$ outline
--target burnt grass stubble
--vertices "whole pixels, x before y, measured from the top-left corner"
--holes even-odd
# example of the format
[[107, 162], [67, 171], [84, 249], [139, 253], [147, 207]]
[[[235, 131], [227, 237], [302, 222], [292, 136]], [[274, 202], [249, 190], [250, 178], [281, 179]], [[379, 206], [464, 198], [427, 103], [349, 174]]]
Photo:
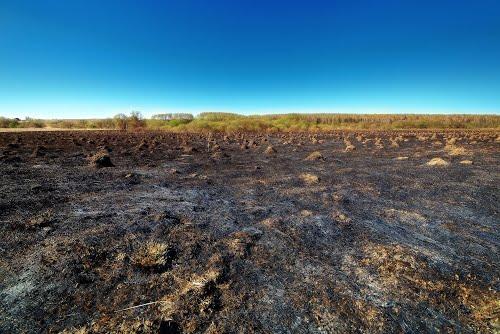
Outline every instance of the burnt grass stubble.
[[[76, 132], [48, 132], [0, 133], [0, 333], [61, 332], [95, 333], [122, 332], [165, 333], [284, 333], [489, 332], [498, 330], [499, 301], [499, 131], [385, 131], [278, 134], [175, 134], [160, 132], [131, 133], [114, 131]], [[449, 143], [462, 148], [468, 156], [450, 154], [444, 147]], [[445, 166], [430, 166], [425, 163], [438, 156], [450, 163]], [[305, 158], [318, 151], [321, 159]], [[472, 160], [472, 164], [460, 164], [463, 159]]]

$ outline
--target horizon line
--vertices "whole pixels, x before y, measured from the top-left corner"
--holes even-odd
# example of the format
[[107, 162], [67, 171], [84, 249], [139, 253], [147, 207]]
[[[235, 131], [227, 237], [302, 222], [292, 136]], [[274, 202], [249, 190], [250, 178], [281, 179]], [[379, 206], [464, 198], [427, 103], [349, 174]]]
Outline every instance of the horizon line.
[[[347, 107], [341, 108], [257, 108], [253, 109], [247, 108], [237, 108], [233, 109], [227, 108], [178, 108], [148, 107], [132, 106], [113, 108], [92, 108], [78, 107], [74, 108], [59, 106], [55, 108], [43, 108], [33, 112], [29, 112], [28, 109], [32, 110], [37, 108], [22, 108], [18, 111], [12, 111], [5, 113], [0, 112], [0, 117], [25, 119], [27, 117], [33, 119], [66, 119], [70, 120], [85, 119], [101, 119], [112, 118], [118, 114], [129, 114], [134, 111], [139, 111], [144, 118], [150, 118], [154, 115], [168, 113], [187, 113], [197, 116], [202, 113], [229, 113], [247, 116], [282, 115], [289, 114], [334, 114], [357, 115], [455, 115], [500, 116], [500, 109], [496, 110], [460, 110], [450, 109], [400, 108], [351, 108]], [[78, 114], [85, 115], [84, 117], [78, 117]], [[69, 117], [62, 116], [67, 114]]]
[[145, 119], [151, 119], [153, 116], [161, 114], [190, 114], [196, 117], [204, 113], [234, 114], [245, 117], [268, 116], [304, 115], [351, 115], [396, 116], [462, 116], [489, 116], [500, 117], [500, 112], [488, 112], [484, 113], [470, 112], [390, 112], [357, 112], [323, 111], [305, 112], [301, 111], [281, 112], [275, 112], [257, 113], [253, 114], [230, 111], [209, 111], [191, 112], [183, 110], [181, 111], [162, 111], [144, 114], [141, 110], [133, 109], [127, 112], [124, 111], [118, 112], [110, 116], [88, 117], [75, 118], [71, 117], [33, 117], [29, 116], [19, 117], [7, 117], [0, 114], [0, 118], [15, 119], [24, 120], [28, 119], [37, 120], [89, 120], [110, 119], [119, 114], [123, 114], [128, 115], [132, 112], [140, 112], [142, 117]]

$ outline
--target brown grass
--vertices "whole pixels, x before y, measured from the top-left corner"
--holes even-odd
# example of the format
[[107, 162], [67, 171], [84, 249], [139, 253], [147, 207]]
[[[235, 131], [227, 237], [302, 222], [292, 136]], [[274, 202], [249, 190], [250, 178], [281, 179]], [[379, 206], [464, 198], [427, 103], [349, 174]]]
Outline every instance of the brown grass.
[[132, 262], [136, 265], [143, 268], [150, 269], [164, 267], [167, 263], [167, 257], [168, 245], [162, 243], [154, 242], [150, 241], [140, 248], [136, 252], [132, 257]]
[[300, 175], [300, 178], [307, 184], [315, 184], [319, 183], [320, 180], [319, 177], [313, 174], [308, 173], [304, 173]]
[[428, 162], [426, 164], [430, 166], [445, 166], [449, 165], [449, 162], [441, 158], [437, 157], [432, 159]]
[[0, 117], [0, 128], [52, 128], [89, 129], [119, 129], [123, 130], [138, 129], [160, 129], [174, 131], [184, 131], [203, 132], [210, 131], [233, 132], [243, 131], [260, 132], [295, 131], [306, 131], [317, 132], [341, 129], [368, 129], [372, 130], [377, 129], [387, 130], [398, 129], [496, 129], [500, 128], [500, 115], [437, 115], [383, 114], [366, 115], [360, 114], [298, 114], [254, 115], [248, 116], [225, 113], [203, 113], [192, 119], [175, 119], [171, 120], [149, 119], [142, 119], [141, 115], [133, 112], [130, 116], [118, 115], [113, 118], [101, 119], [57, 120], [36, 120], [32, 119], [21, 121]]

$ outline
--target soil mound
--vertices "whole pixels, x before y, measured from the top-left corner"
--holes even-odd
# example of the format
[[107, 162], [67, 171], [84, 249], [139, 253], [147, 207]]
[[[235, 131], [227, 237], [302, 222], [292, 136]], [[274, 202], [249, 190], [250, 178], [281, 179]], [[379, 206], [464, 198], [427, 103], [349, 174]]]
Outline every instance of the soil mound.
[[308, 156], [307, 156], [305, 160], [310, 161], [325, 161], [325, 159], [323, 155], [318, 151], [314, 151]]
[[441, 158], [434, 158], [427, 162], [427, 165], [432, 166], [445, 166], [449, 165], [449, 162]]
[[111, 160], [109, 154], [105, 151], [101, 151], [93, 155], [90, 159], [91, 165], [97, 168], [111, 167], [115, 167]]
[[272, 146], [268, 146], [265, 151], [265, 154], [271, 155], [277, 153], [276, 149]]
[[308, 173], [304, 173], [300, 175], [300, 178], [307, 184], [315, 184], [319, 183], [320, 180], [318, 176], [313, 174]]

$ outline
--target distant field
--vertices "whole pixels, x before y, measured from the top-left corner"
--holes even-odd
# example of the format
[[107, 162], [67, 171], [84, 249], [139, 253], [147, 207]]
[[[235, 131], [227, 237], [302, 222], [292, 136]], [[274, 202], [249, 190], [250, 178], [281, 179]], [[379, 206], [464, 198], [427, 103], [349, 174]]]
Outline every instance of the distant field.
[[207, 131], [228, 132], [246, 131], [251, 132], [299, 132], [304, 131], [319, 132], [335, 130], [364, 130], [431, 129], [500, 129], [500, 115], [405, 115], [401, 114], [395, 115], [326, 114], [290, 114], [268, 115], [253, 115], [247, 116], [229, 113], [203, 113], [191, 118], [182, 118], [166, 120], [156, 119], [144, 119], [134, 112], [131, 116], [119, 115], [113, 118], [101, 119], [61, 120], [39, 120], [31, 119], [22, 121], [0, 117], [0, 128], [6, 128], [71, 129], [145, 129], [164, 130], [178, 132], [203, 132]]

